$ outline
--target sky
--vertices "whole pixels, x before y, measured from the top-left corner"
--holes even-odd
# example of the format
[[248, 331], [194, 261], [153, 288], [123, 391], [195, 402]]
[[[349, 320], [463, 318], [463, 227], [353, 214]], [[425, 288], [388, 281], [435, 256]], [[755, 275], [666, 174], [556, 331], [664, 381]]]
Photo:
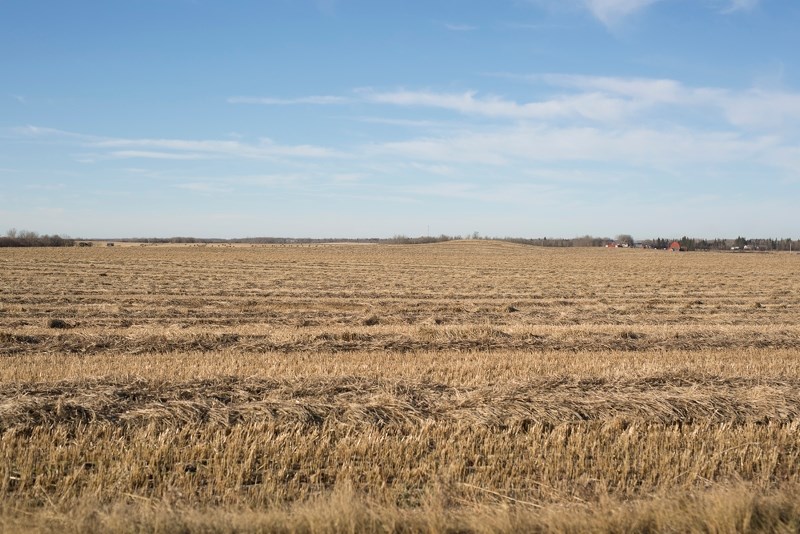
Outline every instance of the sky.
[[119, 0], [0, 0], [0, 234], [11, 228], [76, 237], [374, 237], [479, 234], [483, 236], [556, 237], [633, 235], [637, 239], [660, 237], [800, 237], [800, 2], [794, 0]]

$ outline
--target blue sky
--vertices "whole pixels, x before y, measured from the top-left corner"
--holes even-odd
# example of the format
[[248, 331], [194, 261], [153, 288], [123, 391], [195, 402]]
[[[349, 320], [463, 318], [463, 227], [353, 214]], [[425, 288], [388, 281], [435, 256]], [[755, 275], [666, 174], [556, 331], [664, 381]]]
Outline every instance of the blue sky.
[[0, 0], [0, 232], [13, 228], [86, 237], [185, 236], [210, 237], [284, 236], [343, 237], [473, 233], [523, 237], [633, 234], [637, 238], [683, 236], [711, 237], [800, 236], [800, 2], [793, 0], [234, 0], [104, 0], [90, 1]]

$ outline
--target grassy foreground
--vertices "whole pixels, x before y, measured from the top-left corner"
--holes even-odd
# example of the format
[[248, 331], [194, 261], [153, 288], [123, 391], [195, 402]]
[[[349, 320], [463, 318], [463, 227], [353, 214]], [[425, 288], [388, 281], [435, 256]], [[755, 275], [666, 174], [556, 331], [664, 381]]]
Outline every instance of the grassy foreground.
[[798, 257], [789, 255], [669, 254], [650, 251], [546, 250], [495, 243], [450, 243], [415, 247], [370, 246], [205, 248], [184, 247], [3, 251], [0, 318], [0, 531], [89, 532], [797, 532], [800, 527], [800, 356]]
[[604, 501], [595, 505], [552, 505], [536, 507], [522, 503], [497, 503], [455, 507], [446, 502], [446, 497], [433, 496], [424, 507], [402, 508], [368, 501], [348, 490], [338, 490], [332, 494], [299, 504], [265, 509], [196, 508], [132, 498], [109, 504], [87, 501], [68, 507], [53, 506], [42, 512], [26, 511], [0, 504], [0, 527], [5, 531], [54, 532], [147, 532], [164, 533], [205, 532], [292, 532], [301, 533], [324, 532], [668, 532], [797, 532], [800, 527], [800, 492], [795, 488], [765, 494], [740, 485], [671, 497], [655, 498], [628, 503]]

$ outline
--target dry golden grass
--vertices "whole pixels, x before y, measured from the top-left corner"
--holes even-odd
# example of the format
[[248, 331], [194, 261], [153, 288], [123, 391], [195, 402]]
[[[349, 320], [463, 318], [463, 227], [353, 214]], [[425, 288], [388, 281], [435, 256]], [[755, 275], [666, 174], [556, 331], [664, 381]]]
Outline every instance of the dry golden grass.
[[0, 530], [79, 531], [485, 532], [548, 531], [794, 532], [800, 529], [800, 301], [799, 256], [787, 254], [673, 254], [654, 251], [532, 248], [491, 241], [409, 246], [134, 247], [0, 250]]

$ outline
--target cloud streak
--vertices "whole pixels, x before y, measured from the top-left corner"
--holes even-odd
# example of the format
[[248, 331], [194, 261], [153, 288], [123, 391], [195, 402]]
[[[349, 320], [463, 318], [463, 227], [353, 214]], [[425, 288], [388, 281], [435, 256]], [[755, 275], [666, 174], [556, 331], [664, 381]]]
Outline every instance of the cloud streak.
[[731, 13], [739, 11], [748, 11], [753, 9], [758, 6], [760, 0], [730, 0], [730, 4], [727, 8], [723, 10], [723, 13]]
[[233, 104], [247, 104], [270, 105], [280, 106], [297, 105], [338, 105], [347, 103], [350, 100], [344, 97], [329, 95], [314, 95], [292, 98], [258, 97], [249, 97], [239, 96], [227, 98], [227, 102]]
[[[800, 94], [786, 91], [755, 89], [740, 91], [711, 87], [691, 87], [671, 79], [578, 75], [571, 74], [545, 73], [530, 75], [499, 74], [495, 76], [519, 79], [551, 89], [549, 94], [532, 101], [518, 101], [491, 94], [482, 94], [477, 91], [447, 92], [401, 89], [393, 90], [355, 89], [353, 97], [318, 96], [281, 99], [267, 98], [231, 97], [228, 102], [272, 105], [365, 103], [398, 107], [439, 109], [455, 112], [462, 115], [502, 120], [528, 120], [549, 121], [564, 120], [620, 123], [653, 111], [673, 108], [720, 114], [732, 125], [749, 128], [769, 128], [791, 126], [800, 120]], [[366, 119], [362, 117], [357, 120], [415, 127], [436, 124], [430, 120], [377, 118]]]
[[722, 116], [729, 126], [755, 130], [782, 128], [795, 128], [800, 118], [800, 93], [754, 89], [739, 91], [710, 87], [689, 87], [676, 80], [555, 74], [536, 74], [519, 78], [554, 89], [553, 94], [534, 101], [520, 102], [493, 95], [481, 96], [475, 90], [456, 93], [425, 90], [365, 91], [360, 94], [371, 103], [405, 107], [433, 108], [455, 112], [463, 115], [505, 120], [565, 121], [619, 123], [651, 117], [660, 113], [669, 122], [681, 120], [668, 115], [677, 111], [705, 115], [712, 121]]
[[731, 132], [696, 132], [677, 128], [669, 131], [641, 128], [606, 129], [583, 127], [570, 128], [518, 126], [487, 133], [469, 132], [448, 137], [431, 137], [372, 145], [372, 151], [378, 154], [389, 154], [396, 158], [445, 164], [456, 164], [516, 167], [521, 164], [551, 164], [561, 162], [589, 162], [660, 168], [684, 168], [688, 166], [729, 164], [762, 158], [781, 146], [777, 140], [769, 137], [752, 139]]
[[204, 140], [141, 138], [119, 138], [88, 135], [45, 127], [27, 126], [13, 130], [19, 135], [53, 141], [73, 141], [83, 147], [95, 150], [100, 157], [119, 159], [156, 159], [171, 160], [226, 159], [323, 158], [331, 159], [345, 157], [343, 153], [334, 149], [307, 144], [295, 145], [285, 145], [279, 144], [268, 138], [260, 138], [255, 142], [249, 143], [239, 140]]
[[411, 91], [404, 90], [389, 92], [372, 92], [364, 94], [367, 100], [374, 103], [411, 107], [424, 107], [446, 109], [466, 115], [475, 115], [493, 118], [508, 119], [535, 119], [544, 120], [565, 117], [583, 117], [596, 120], [618, 120], [624, 112], [622, 100], [597, 93], [587, 93], [560, 97], [534, 102], [520, 103], [497, 96], [480, 96], [474, 91], [459, 93], [439, 93], [428, 91]]
[[[371, 124], [403, 125], [390, 140], [375, 139], [335, 149], [311, 144], [284, 145], [267, 138], [190, 139], [103, 137], [33, 126], [15, 129], [17, 136], [86, 151], [96, 163], [123, 160], [171, 160], [170, 170], [183, 188], [202, 194], [252, 188], [286, 188], [286, 184], [275, 177], [288, 176], [297, 195], [347, 195], [355, 188], [376, 194], [443, 196], [465, 200], [484, 196], [503, 203], [517, 194], [535, 194], [534, 189], [505, 187], [506, 193], [492, 196], [484, 190], [504, 184], [547, 183], [566, 188], [587, 181], [621, 189], [627, 184], [662, 186], [672, 180], [689, 180], [684, 186], [719, 188], [757, 172], [761, 180], [794, 184], [800, 174], [799, 130], [800, 94], [787, 91], [741, 90], [691, 86], [672, 79], [543, 73], [518, 77], [536, 86], [530, 90], [538, 98], [528, 101], [470, 91], [440, 92], [429, 90], [355, 90], [353, 101], [382, 111], [399, 107], [402, 119], [353, 116], [351, 120]], [[186, 176], [193, 160], [255, 161], [259, 168], [251, 170], [253, 179], [234, 181], [225, 178]], [[461, 119], [436, 128], [428, 110], [457, 114]]]
[[[557, 11], [565, 8], [564, 7], [581, 9], [587, 11], [607, 28], [612, 29], [622, 24], [625, 20], [639, 12], [643, 11], [655, 4], [671, 0], [527, 0]], [[749, 11], [758, 6], [761, 0], [718, 0], [717, 4], [723, 2], [727, 5], [719, 11], [724, 14], [742, 11]]]
[[607, 26], [613, 26], [617, 24], [625, 18], [661, 0], [585, 0], [584, 2], [587, 9], [599, 20]]

